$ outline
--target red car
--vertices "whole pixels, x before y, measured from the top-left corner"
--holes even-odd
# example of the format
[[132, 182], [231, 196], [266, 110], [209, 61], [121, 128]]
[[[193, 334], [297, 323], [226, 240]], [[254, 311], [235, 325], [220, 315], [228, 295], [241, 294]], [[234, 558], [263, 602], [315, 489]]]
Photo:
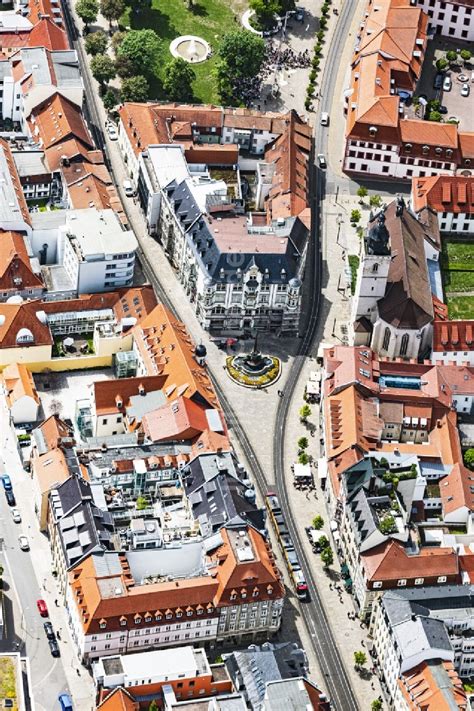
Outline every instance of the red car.
[[46, 603], [43, 599], [39, 599], [38, 601], [37, 599], [37, 607], [39, 612], [42, 617], [47, 617], [49, 616], [48, 609]]

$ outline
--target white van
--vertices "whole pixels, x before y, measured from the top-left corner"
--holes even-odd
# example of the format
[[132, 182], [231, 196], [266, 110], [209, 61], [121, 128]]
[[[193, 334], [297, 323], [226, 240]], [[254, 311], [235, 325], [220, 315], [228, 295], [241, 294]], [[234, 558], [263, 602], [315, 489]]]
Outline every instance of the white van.
[[123, 188], [126, 196], [128, 197], [132, 197], [135, 195], [135, 191], [132, 184], [130, 180], [124, 180], [123, 183]]
[[323, 126], [328, 126], [329, 124], [329, 115], [327, 112], [323, 112], [321, 115], [320, 124]]

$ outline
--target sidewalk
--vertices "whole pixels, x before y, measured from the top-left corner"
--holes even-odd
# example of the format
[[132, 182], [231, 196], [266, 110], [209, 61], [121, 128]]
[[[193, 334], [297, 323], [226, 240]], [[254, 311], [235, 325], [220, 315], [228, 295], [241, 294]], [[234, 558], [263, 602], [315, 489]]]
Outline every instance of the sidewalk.
[[[9, 413], [3, 392], [0, 395], [0, 430], [1, 434], [0, 445], [6, 469], [12, 477], [18, 507], [21, 512], [23, 529], [29, 538], [31, 553], [31, 560], [38, 586], [47, 604], [51, 621], [55, 630], [60, 629], [62, 634], [59, 642], [61, 653], [60, 660], [74, 704], [75, 711], [88, 711], [94, 707], [95, 693], [90, 675], [80, 664], [74, 654], [74, 646], [69, 634], [69, 625], [65, 608], [55, 606], [55, 599], [61, 600], [52, 573], [52, 562], [48, 538], [39, 532], [37, 520], [31, 495], [31, 482], [30, 475], [24, 471], [19, 453], [16, 447], [15, 436], [9, 425]], [[33, 689], [37, 711], [52, 711], [41, 706], [40, 692], [36, 698], [35, 688], [41, 680], [35, 679], [33, 685]], [[10, 598], [14, 599], [15, 626], [20, 631], [19, 612], [13, 585]], [[76, 671], [80, 670], [80, 677]]]

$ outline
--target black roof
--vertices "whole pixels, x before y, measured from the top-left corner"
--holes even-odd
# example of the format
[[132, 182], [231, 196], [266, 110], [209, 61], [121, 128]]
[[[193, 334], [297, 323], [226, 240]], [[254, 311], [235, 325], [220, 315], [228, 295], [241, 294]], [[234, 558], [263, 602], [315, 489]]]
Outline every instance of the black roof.
[[[166, 188], [168, 196], [174, 205], [175, 213], [179, 218], [195, 256], [210, 279], [216, 282], [236, 281], [237, 268], [244, 274], [252, 265], [257, 266], [260, 272], [265, 274], [268, 283], [286, 283], [297, 274], [308, 232], [306, 226], [296, 217], [286, 219], [284, 225], [273, 224], [275, 240], [287, 239], [286, 253], [266, 252], [245, 252], [245, 239], [242, 240], [242, 248], [237, 253], [221, 252], [207, 222], [208, 217], [201, 212], [186, 182], [177, 183], [173, 181]], [[220, 215], [213, 213], [213, 218], [222, 217], [222, 230], [225, 231], [225, 219], [235, 218], [235, 213], [227, 212]]]
[[265, 512], [256, 505], [254, 488], [249, 482], [240, 478], [237, 472], [235, 459], [231, 453], [225, 452], [218, 454], [202, 454], [191, 461], [182, 471], [183, 485], [187, 496], [192, 508], [193, 517], [200, 522], [203, 535], [218, 531], [223, 525], [232, 522], [239, 523], [243, 522], [248, 523], [258, 530], [263, 531], [265, 527]]

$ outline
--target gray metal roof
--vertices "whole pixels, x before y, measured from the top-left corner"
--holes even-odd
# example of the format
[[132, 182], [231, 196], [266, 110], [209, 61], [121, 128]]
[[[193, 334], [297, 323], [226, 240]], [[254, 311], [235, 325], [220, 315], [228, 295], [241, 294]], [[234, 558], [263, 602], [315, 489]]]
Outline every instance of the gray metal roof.
[[247, 522], [259, 530], [263, 530], [265, 526], [265, 513], [255, 504], [255, 491], [248, 480], [242, 480], [238, 474], [234, 457], [230, 452], [223, 452], [218, 454], [203, 454], [198, 456], [181, 470], [184, 489], [192, 508], [192, 515], [200, 524], [202, 534], [207, 535], [219, 530], [224, 524], [238, 518], [240, 524]]
[[40, 150], [18, 150], [16, 151], [12, 151], [12, 153], [18, 173], [20, 177], [26, 177], [51, 173], [50, 172], [45, 163], [44, 151]]
[[300, 679], [290, 679], [271, 682], [267, 685], [264, 706], [265, 711], [304, 711], [314, 708], [305, 685], [304, 681], [301, 677]]
[[204, 550], [202, 541], [195, 541], [174, 547], [133, 551], [128, 551], [126, 555], [133, 578], [139, 584], [148, 577], [154, 577], [191, 578], [204, 574], [206, 569], [204, 563]]
[[[288, 218], [283, 229], [274, 229], [275, 245], [283, 239], [287, 241], [285, 252], [274, 252], [254, 251], [255, 239], [249, 240], [251, 251], [246, 251], [246, 238], [242, 238], [239, 248], [235, 251], [236, 259], [230, 258], [230, 252], [221, 252], [219, 245], [209, 228], [206, 215], [201, 212], [187, 184], [183, 180], [179, 185], [174, 181], [165, 189], [175, 207], [175, 211], [184, 230], [189, 244], [202, 269], [215, 282], [235, 280], [235, 273], [239, 267], [243, 274], [254, 264], [265, 274], [267, 283], [285, 283], [298, 274], [298, 269], [308, 230], [298, 218]], [[225, 229], [224, 221], [221, 229]]]

